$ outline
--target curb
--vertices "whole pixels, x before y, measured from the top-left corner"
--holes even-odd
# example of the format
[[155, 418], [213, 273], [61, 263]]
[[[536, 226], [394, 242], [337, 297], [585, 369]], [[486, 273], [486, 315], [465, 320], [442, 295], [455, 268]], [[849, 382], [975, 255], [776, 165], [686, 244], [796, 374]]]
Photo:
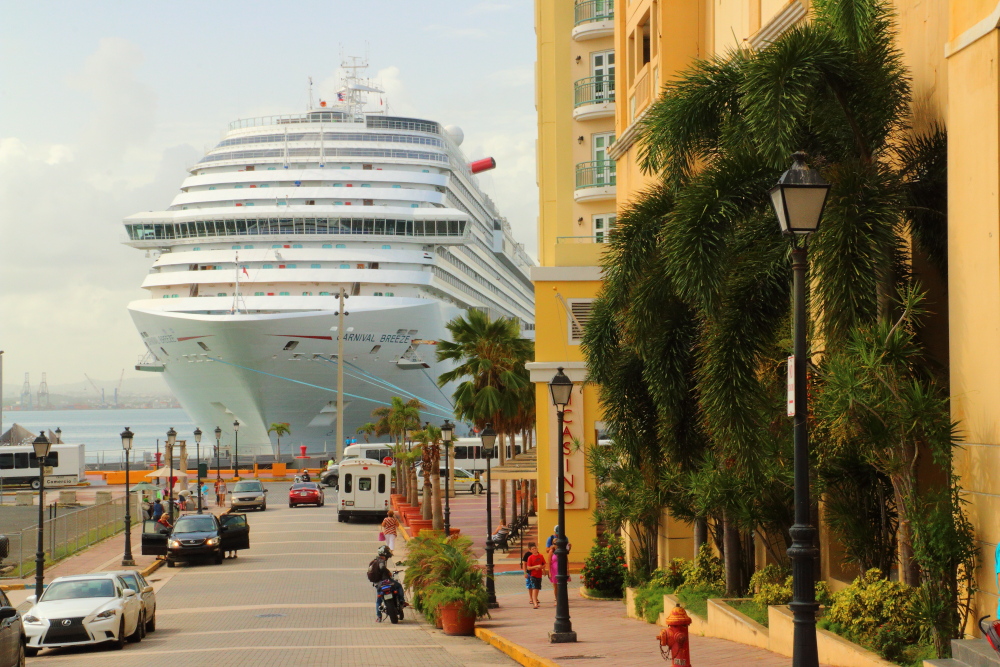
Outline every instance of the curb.
[[[0, 585], [0, 590], [4, 591], [23, 590], [31, 590], [35, 588], [35, 584], [20, 584]], [[143, 577], [147, 577], [161, 567], [162, 567], [165, 562], [164, 560], [157, 560], [139, 572]]]
[[165, 560], [157, 559], [151, 564], [145, 568], [140, 571], [140, 573], [144, 578], [148, 576], [163, 566], [166, 561]]
[[475, 636], [507, 655], [519, 664], [525, 667], [559, 667], [557, 663], [549, 659], [541, 657], [529, 650], [504, 638], [492, 631], [484, 628], [476, 628]]
[[578, 590], [581, 597], [589, 600], [598, 601], [622, 601], [625, 599], [621, 597], [613, 597], [611, 598], [594, 596], [587, 593], [586, 589], [581, 586]]

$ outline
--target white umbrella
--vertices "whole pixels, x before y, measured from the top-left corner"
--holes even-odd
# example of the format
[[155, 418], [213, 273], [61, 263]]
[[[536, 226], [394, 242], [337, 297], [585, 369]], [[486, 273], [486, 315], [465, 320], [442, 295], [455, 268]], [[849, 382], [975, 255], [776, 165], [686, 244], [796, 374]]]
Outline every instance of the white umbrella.
[[150, 474], [146, 477], [155, 478], [168, 478], [172, 476], [179, 478], [187, 479], [188, 475], [186, 471], [179, 468], [174, 468], [171, 476], [171, 467], [164, 467]]

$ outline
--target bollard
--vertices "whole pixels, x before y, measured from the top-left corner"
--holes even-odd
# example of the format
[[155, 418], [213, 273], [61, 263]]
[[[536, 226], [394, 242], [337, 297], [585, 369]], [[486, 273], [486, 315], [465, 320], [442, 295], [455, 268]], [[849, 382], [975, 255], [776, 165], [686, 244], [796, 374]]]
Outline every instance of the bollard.
[[76, 491], [68, 490], [63, 490], [59, 492], [59, 498], [58, 503], [61, 505], [73, 505], [77, 504], [77, 498]]
[[[693, 622], [678, 603], [668, 617], [666, 623], [667, 627], [662, 630], [658, 636], [661, 653], [665, 660], [669, 660], [671, 665], [676, 666], [690, 667], [690, 647], [688, 639], [688, 626]], [[667, 650], [663, 651], [665, 646]]]
[[111, 502], [113, 498], [113, 493], [110, 491], [97, 491], [95, 495], [95, 504], [98, 505], [106, 503]]
[[18, 506], [29, 506], [34, 504], [34, 494], [29, 491], [17, 491], [15, 497], [15, 504]]

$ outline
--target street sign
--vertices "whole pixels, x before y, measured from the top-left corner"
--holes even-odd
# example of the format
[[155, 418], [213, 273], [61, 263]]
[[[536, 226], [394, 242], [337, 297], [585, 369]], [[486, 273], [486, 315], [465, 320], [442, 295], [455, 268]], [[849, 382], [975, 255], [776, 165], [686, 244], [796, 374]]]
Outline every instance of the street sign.
[[389, 466], [393, 465], [394, 461], [393, 457], [389, 456], [387, 456], [383, 458], [382, 463], [385, 465], [389, 465]]
[[792, 417], [796, 415], [795, 396], [795, 375], [794, 371], [795, 363], [795, 357], [793, 355], [788, 357], [787, 380], [787, 416]]

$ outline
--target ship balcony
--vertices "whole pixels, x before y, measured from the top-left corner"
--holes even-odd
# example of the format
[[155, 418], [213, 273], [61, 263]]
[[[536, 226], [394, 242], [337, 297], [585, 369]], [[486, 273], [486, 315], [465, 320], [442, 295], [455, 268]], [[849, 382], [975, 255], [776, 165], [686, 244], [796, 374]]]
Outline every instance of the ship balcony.
[[576, 179], [574, 195], [575, 201], [579, 203], [612, 200], [616, 199], [616, 162], [608, 160], [583, 162], [576, 165]]
[[574, 119], [580, 121], [611, 117], [615, 116], [615, 93], [613, 76], [599, 76], [589, 77], [576, 81], [574, 85]]
[[141, 354], [135, 366], [136, 371], [157, 372], [164, 372], [166, 366], [161, 362], [148, 350], [143, 356]]
[[614, 36], [614, 5], [613, 0], [577, 0], [574, 8], [575, 20], [571, 38], [577, 41], [581, 41], [604, 37]]

